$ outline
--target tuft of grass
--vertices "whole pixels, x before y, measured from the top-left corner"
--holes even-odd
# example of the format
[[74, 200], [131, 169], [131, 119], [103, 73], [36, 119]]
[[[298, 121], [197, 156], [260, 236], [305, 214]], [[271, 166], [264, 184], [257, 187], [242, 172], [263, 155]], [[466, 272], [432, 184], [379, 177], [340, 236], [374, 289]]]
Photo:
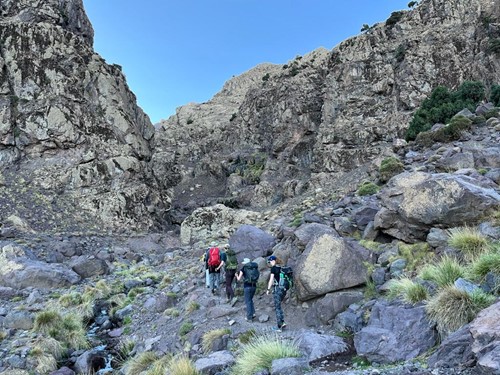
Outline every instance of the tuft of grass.
[[125, 375], [139, 375], [149, 370], [159, 358], [155, 353], [150, 351], [146, 351], [132, 358], [126, 362], [124, 367], [125, 369]]
[[399, 254], [407, 261], [406, 270], [412, 271], [417, 269], [423, 265], [431, 261], [434, 255], [433, 252], [429, 251], [430, 248], [428, 244], [423, 242], [419, 243], [411, 244], [407, 244], [400, 242], [398, 245]]
[[232, 332], [227, 328], [223, 328], [225, 329], [217, 329], [206, 332], [202, 337], [202, 346], [203, 350], [206, 354], [210, 352], [213, 346], [214, 341], [225, 335], [229, 334]]
[[238, 336], [239, 341], [243, 344], [247, 344], [256, 336], [256, 332], [253, 328], [249, 330], [242, 333]]
[[441, 335], [447, 335], [455, 331], [475, 318], [478, 312], [492, 304], [496, 298], [481, 291], [477, 291], [471, 294], [459, 289], [454, 286], [447, 286], [441, 290], [432, 298], [428, 302], [426, 306], [426, 310], [430, 319], [435, 322]]
[[382, 182], [386, 182], [394, 176], [404, 171], [404, 164], [396, 157], [392, 156], [384, 159], [381, 163], [379, 168], [380, 180]]
[[63, 294], [59, 299], [59, 303], [64, 307], [76, 306], [82, 303], [82, 296], [80, 293], [74, 292], [70, 292], [72, 293]]
[[448, 256], [444, 256], [437, 264], [429, 264], [423, 267], [419, 273], [419, 277], [424, 280], [433, 281], [440, 288], [452, 285], [459, 278], [463, 277], [466, 272], [466, 268], [459, 263], [456, 259]]
[[375, 298], [377, 295], [377, 289], [375, 284], [372, 280], [368, 280], [367, 279], [366, 284], [364, 291], [364, 297], [367, 301], [368, 300]]
[[368, 249], [376, 252], [380, 251], [380, 248], [381, 244], [377, 242], [363, 239], [359, 241], [359, 243], [360, 245]]
[[200, 306], [198, 302], [194, 301], [190, 301], [186, 308], [186, 311], [189, 313], [193, 312], [200, 309]]
[[428, 295], [426, 288], [422, 285], [408, 278], [402, 278], [397, 280], [391, 280], [389, 287], [389, 298], [395, 298], [400, 297], [403, 301], [411, 304], [415, 304], [419, 302], [427, 299]]
[[448, 240], [448, 245], [454, 248], [459, 250], [463, 253], [466, 258], [470, 260], [479, 255], [487, 249], [489, 243], [486, 237], [485, 237], [475, 228], [465, 227], [460, 228], [455, 228], [450, 230], [450, 236]]
[[175, 308], [169, 308], [164, 311], [165, 316], [166, 315], [172, 317], [178, 317], [180, 314], [179, 310]]
[[379, 191], [379, 187], [375, 184], [369, 181], [365, 181], [360, 184], [356, 193], [360, 196], [371, 195], [375, 194]]
[[83, 349], [88, 348], [89, 344], [87, 338], [82, 316], [75, 314], [70, 314], [62, 315], [54, 311], [47, 310], [41, 312], [36, 316], [33, 330], [47, 336], [51, 337], [59, 342], [64, 346], [75, 349]]
[[237, 375], [252, 375], [258, 371], [264, 369], [271, 370], [272, 360], [283, 358], [296, 357], [300, 357], [300, 352], [294, 344], [287, 342], [277, 336], [265, 335], [256, 337], [242, 348], [241, 354], [237, 357], [235, 365], [232, 368], [232, 374]]
[[193, 323], [189, 321], [187, 321], [182, 324], [179, 329], [179, 332], [178, 332], [180, 336], [184, 336], [191, 331], [194, 327]]
[[484, 280], [487, 274], [491, 272], [495, 274], [500, 275], [500, 253], [494, 250], [490, 250], [482, 254], [471, 263], [468, 268], [469, 274], [472, 278], [480, 280]]
[[185, 356], [179, 356], [173, 358], [169, 363], [168, 368], [170, 371], [169, 373], [173, 375], [201, 375], [196, 369], [193, 363], [190, 359]]

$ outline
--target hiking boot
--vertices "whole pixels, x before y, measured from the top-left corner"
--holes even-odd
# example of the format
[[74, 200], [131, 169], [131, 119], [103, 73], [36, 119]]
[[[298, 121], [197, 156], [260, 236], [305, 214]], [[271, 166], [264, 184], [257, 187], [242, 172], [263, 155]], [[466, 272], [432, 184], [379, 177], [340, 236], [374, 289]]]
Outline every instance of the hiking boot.
[[231, 301], [231, 307], [233, 307], [236, 303], [238, 300], [238, 298], [237, 297], [233, 297], [233, 299]]
[[281, 331], [282, 333], [282, 329], [279, 327], [272, 327], [272, 331], [280, 333]]
[[215, 294], [216, 293], [216, 289], [212, 289], [211, 293], [212, 291], [212, 294]]
[[245, 317], [245, 321], [249, 322], [253, 322], [253, 318], [250, 319], [246, 318]]
[[282, 329], [286, 327], [287, 326], [285, 322], [283, 322], [280, 327]]

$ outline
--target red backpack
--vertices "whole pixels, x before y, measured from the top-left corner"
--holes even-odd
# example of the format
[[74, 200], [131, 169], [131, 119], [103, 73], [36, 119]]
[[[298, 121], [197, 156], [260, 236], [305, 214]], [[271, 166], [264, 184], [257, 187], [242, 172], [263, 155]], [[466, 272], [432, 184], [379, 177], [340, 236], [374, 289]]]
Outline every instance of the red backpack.
[[209, 267], [215, 268], [219, 266], [221, 262], [220, 253], [220, 251], [218, 247], [213, 247], [209, 249], [208, 264]]

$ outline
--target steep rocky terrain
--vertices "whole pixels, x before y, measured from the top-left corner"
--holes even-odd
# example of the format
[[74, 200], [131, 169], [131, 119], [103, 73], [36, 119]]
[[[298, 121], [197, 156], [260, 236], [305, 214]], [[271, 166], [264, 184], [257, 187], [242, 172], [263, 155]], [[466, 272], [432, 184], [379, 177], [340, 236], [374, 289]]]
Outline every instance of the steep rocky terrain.
[[[48, 231], [101, 230], [132, 227], [145, 230], [152, 227], [160, 221], [169, 205], [168, 181], [177, 177], [172, 173], [156, 178], [151, 168], [152, 152], [150, 142], [154, 135], [154, 128], [148, 118], [136, 104], [136, 97], [129, 90], [119, 65], [109, 65], [93, 51], [93, 29], [84, 11], [81, 0], [61, 1], [30, 1], [6, 0], [0, 4], [0, 166], [2, 173], [0, 183], [1, 221], [5, 223], [22, 220], [28, 229]], [[162, 162], [163, 169], [168, 172], [168, 167]]]
[[495, 2], [481, 0], [455, 1], [422, 1], [414, 10], [395, 12], [386, 23], [375, 24], [366, 32], [341, 43], [331, 51], [319, 50], [295, 58], [283, 66], [254, 69], [237, 78], [238, 82], [229, 81], [227, 85], [238, 86], [238, 94], [225, 87], [213, 100], [201, 105], [190, 105], [179, 108], [178, 113], [162, 123], [156, 142], [156, 150], [176, 155], [176, 164], [183, 176], [182, 183], [174, 188], [173, 211], [181, 220], [196, 207], [220, 202], [238, 207], [266, 207], [318, 188], [341, 191], [352, 191], [359, 181], [371, 173], [383, 157], [390, 155], [392, 142], [403, 137], [412, 113], [435, 86], [457, 87], [463, 80], [477, 80], [489, 85], [499, 82], [499, 63], [496, 53], [490, 47], [499, 36], [499, 5]]
[[[437, 123], [427, 137], [407, 143], [402, 139], [414, 111], [438, 83], [456, 89], [464, 80], [483, 81], [486, 87], [499, 82], [500, 4], [486, 0], [423, 0], [414, 10], [393, 13], [390, 18], [329, 51], [320, 49], [282, 65], [262, 64], [231, 80], [208, 103], [184, 105], [156, 131], [128, 88], [118, 65], [108, 65], [92, 50], [92, 29], [80, 0], [2, 0], [0, 10], [0, 373], [13, 374], [133, 373], [133, 363], [123, 361], [149, 355], [149, 361], [172, 354], [186, 354], [203, 374], [228, 374], [240, 356], [243, 343], [252, 333], [269, 335], [275, 322], [271, 298], [262, 292], [269, 273], [264, 259], [272, 253], [294, 268], [295, 285], [284, 302], [287, 326], [279, 338], [300, 348], [300, 357], [279, 360], [264, 374], [464, 374], [499, 374], [500, 368], [499, 284], [498, 267], [477, 279], [465, 273], [451, 281], [461, 294], [480, 289], [489, 293], [482, 308], [451, 329], [432, 319], [427, 307], [440, 285], [420, 278], [420, 267], [450, 256], [465, 262], [468, 254], [450, 243], [451, 234], [470, 227], [498, 253], [500, 237], [500, 109], [489, 103], [479, 105], [474, 113], [462, 111], [470, 125], [454, 138], [443, 141], [434, 136], [446, 126]], [[231, 306], [221, 291], [213, 296], [205, 286], [204, 267], [200, 259], [209, 241], [230, 244], [240, 261], [247, 256], [259, 264], [261, 275], [254, 322], [245, 322], [242, 299]], [[428, 297], [417, 302], [388, 297], [391, 281], [404, 277], [424, 285]], [[227, 329], [207, 346], [205, 335], [217, 329]], [[392, 169], [383, 171], [381, 164], [392, 157], [397, 161]]]

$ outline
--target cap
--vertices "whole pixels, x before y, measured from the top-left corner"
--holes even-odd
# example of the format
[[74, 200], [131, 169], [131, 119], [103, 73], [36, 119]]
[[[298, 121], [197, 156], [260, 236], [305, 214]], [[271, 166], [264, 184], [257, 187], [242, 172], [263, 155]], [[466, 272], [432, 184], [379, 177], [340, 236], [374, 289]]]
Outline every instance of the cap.
[[277, 257], [273, 255], [271, 256], [269, 256], [267, 260], [269, 262], [274, 260], [275, 262], [277, 258]]
[[210, 245], [212, 247], [216, 247], [217, 246], [217, 242], [213, 241], [212, 241]]
[[249, 258], [244, 258], [242, 262], [242, 264], [246, 264], [251, 262]]
[[224, 247], [226, 249], [230, 248], [229, 247], [229, 244], [225, 244]]

